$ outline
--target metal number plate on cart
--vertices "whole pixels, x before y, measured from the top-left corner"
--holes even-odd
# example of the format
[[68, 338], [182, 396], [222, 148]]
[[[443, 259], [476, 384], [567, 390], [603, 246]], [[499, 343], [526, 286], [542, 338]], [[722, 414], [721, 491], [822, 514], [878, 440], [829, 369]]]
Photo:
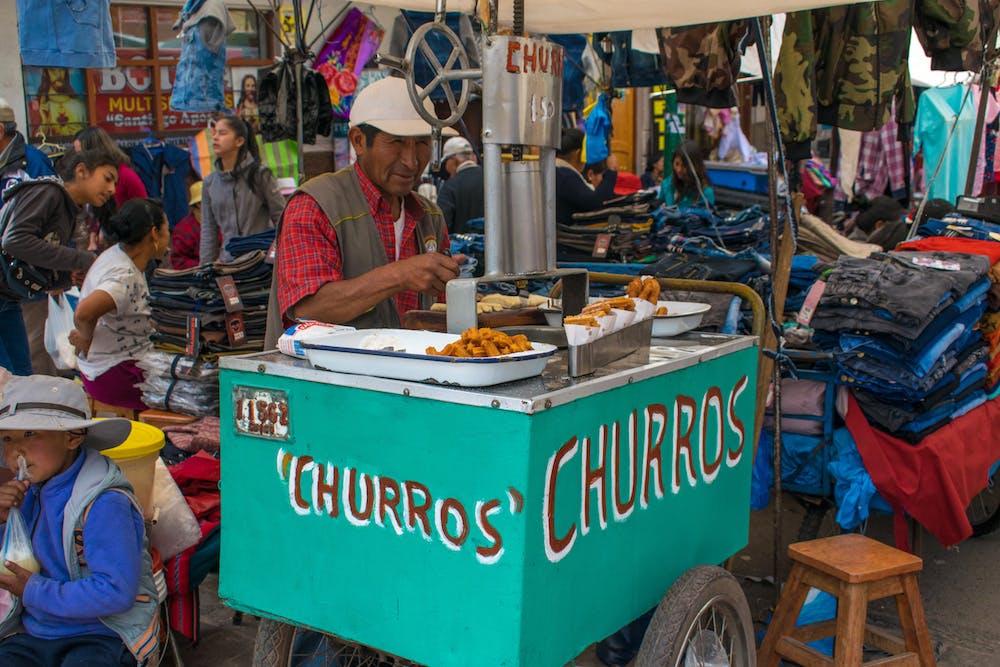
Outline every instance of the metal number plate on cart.
[[288, 440], [290, 432], [290, 425], [289, 405], [286, 391], [256, 388], [236, 385], [233, 389], [233, 409], [236, 431], [242, 434], [276, 440]]

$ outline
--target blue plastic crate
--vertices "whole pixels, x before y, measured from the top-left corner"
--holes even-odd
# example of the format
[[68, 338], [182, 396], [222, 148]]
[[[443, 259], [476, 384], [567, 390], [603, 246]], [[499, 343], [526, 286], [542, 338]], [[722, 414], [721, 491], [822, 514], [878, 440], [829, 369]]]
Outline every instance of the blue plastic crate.
[[759, 167], [749, 167], [734, 165], [710, 164], [705, 167], [712, 185], [737, 190], [766, 194], [768, 190], [768, 181], [767, 172]]

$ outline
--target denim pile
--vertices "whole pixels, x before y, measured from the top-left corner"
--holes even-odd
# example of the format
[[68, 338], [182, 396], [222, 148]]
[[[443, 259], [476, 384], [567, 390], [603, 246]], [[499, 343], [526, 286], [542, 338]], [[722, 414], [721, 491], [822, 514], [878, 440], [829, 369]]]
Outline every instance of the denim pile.
[[942, 252], [898, 252], [876, 254], [867, 259], [841, 257], [827, 278], [825, 290], [811, 324], [815, 330], [814, 340], [834, 353], [839, 381], [851, 388], [870, 422], [888, 433], [914, 443], [986, 401], [988, 348], [976, 326], [985, 311], [990, 283], [988, 258], [978, 255]]
[[[215, 363], [219, 355], [257, 351], [263, 348], [272, 266], [265, 261], [266, 253], [262, 248], [241, 255], [227, 263], [218, 262], [182, 270], [157, 269], [149, 281], [151, 310], [154, 327], [152, 338], [158, 352], [147, 361], [143, 398], [148, 406], [199, 416], [218, 414], [218, 369]], [[231, 278], [242, 303], [242, 310], [227, 311], [218, 278]]]
[[651, 242], [655, 251], [666, 249], [672, 237], [678, 234], [688, 237], [706, 237], [728, 251], [738, 251], [748, 248], [762, 249], [767, 244], [769, 231], [769, 217], [756, 205], [727, 216], [722, 216], [702, 208], [683, 208], [662, 206], [654, 217], [654, 226], [657, 231]]
[[251, 235], [231, 238], [226, 244], [225, 249], [229, 256], [235, 258], [250, 252], [257, 250], [268, 251], [275, 240], [276, 234], [276, 230], [273, 228]]

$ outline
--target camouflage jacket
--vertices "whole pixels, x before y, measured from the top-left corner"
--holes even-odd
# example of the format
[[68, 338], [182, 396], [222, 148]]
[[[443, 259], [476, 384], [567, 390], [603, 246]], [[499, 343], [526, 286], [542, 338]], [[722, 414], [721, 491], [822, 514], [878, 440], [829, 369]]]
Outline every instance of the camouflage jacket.
[[742, 50], [748, 31], [748, 24], [745, 20], [723, 23], [699, 25], [677, 28], [663, 28], [658, 30], [661, 58], [667, 78], [675, 85], [678, 102], [718, 108], [728, 108], [736, 106], [734, 84], [739, 74]]
[[979, 71], [982, 65], [983, 52], [1000, 10], [1000, 0], [916, 0], [913, 24], [918, 38], [925, 52], [931, 59], [932, 68], [936, 70], [953, 71]]
[[915, 110], [907, 65], [912, 15], [912, 0], [886, 0], [879, 2], [834, 7], [788, 14], [776, 69], [774, 82], [782, 138], [792, 160], [806, 159], [818, 123], [861, 131], [875, 130], [887, 122], [895, 99], [898, 123], [907, 127], [912, 123]]

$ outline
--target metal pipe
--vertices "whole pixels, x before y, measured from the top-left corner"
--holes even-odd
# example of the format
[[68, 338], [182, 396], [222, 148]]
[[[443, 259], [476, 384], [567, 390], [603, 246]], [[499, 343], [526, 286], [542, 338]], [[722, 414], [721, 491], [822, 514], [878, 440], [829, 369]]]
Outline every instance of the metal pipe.
[[503, 213], [502, 192], [502, 168], [501, 145], [492, 143], [485, 143], [483, 147], [484, 157], [484, 202], [485, 236], [484, 240], [485, 275], [494, 275], [500, 272], [502, 257], [502, 217]]
[[547, 146], [540, 149], [540, 161], [542, 185], [542, 191], [544, 199], [542, 208], [545, 233], [546, 253], [547, 260], [546, 265], [549, 270], [556, 268], [557, 264], [557, 239], [555, 213], [556, 190], [555, 183], [555, 149]]

